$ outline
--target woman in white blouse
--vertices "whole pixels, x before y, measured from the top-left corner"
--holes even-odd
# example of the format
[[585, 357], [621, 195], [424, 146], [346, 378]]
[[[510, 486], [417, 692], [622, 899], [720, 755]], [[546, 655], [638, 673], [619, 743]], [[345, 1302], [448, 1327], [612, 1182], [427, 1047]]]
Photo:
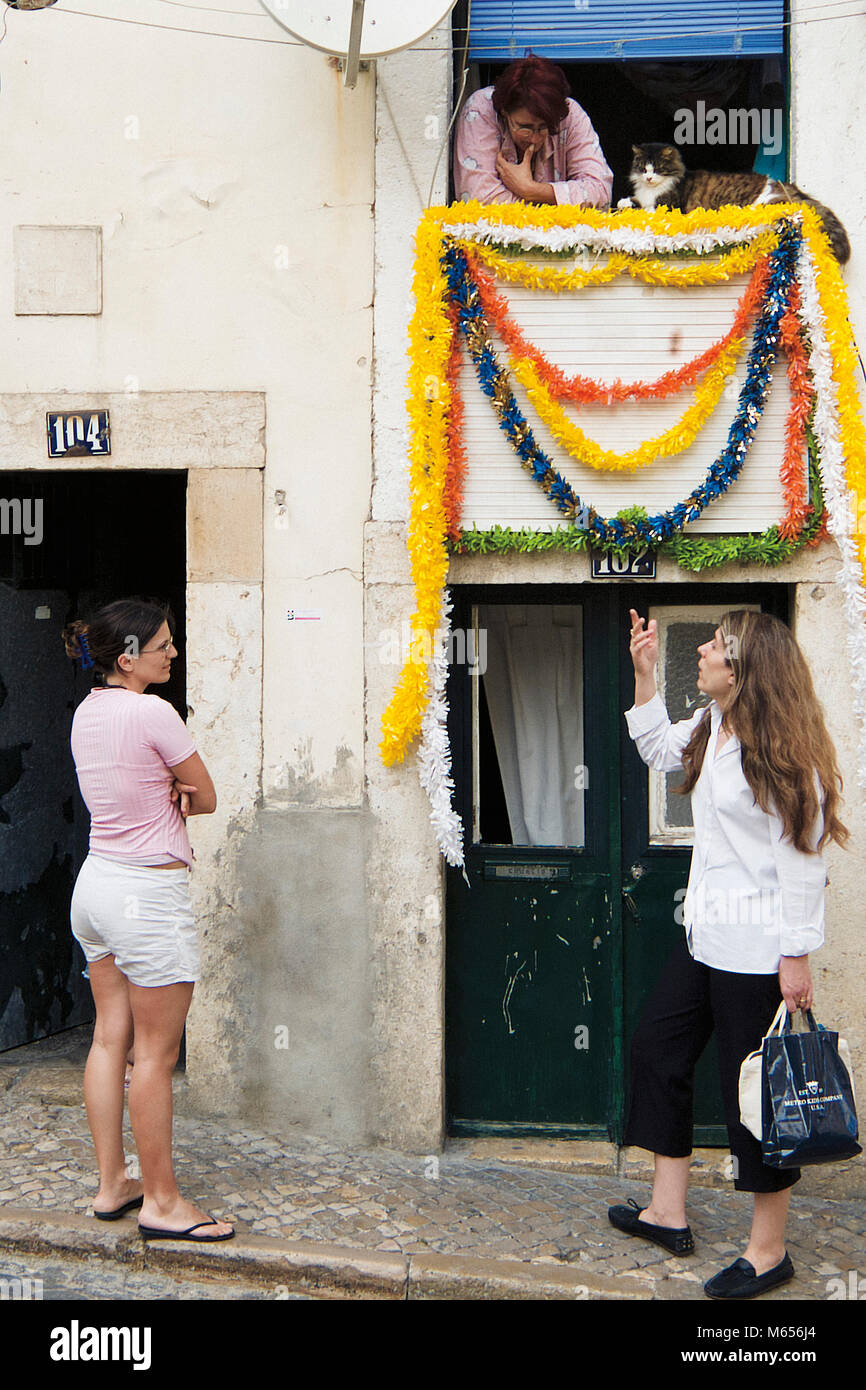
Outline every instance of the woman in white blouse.
[[737, 1189], [754, 1193], [753, 1224], [745, 1254], [703, 1286], [712, 1298], [753, 1297], [795, 1276], [783, 1242], [791, 1187], [800, 1174], [763, 1165], [760, 1145], [739, 1121], [738, 1079], [741, 1060], [759, 1044], [783, 998], [790, 1013], [813, 1006], [809, 953], [823, 944], [825, 865], [820, 849], [830, 838], [843, 845], [849, 833], [837, 816], [841, 784], [835, 754], [804, 658], [786, 625], [768, 615], [744, 610], [724, 615], [712, 639], [699, 647], [697, 689], [710, 700], [689, 719], [672, 725], [654, 683], [659, 644], [656, 627], [631, 611], [631, 652], [635, 673], [635, 701], [625, 717], [641, 758], [654, 769], [685, 768], [684, 792], [691, 793], [695, 840], [684, 907], [684, 934], [644, 1012], [632, 1044], [632, 1098], [624, 1142], [654, 1152], [655, 1174], [650, 1206], [614, 1206], [608, 1213], [613, 1225], [684, 1255], [695, 1248], [685, 1211], [691, 1148], [693, 1067], [714, 1031], [717, 1037], [721, 1085]]

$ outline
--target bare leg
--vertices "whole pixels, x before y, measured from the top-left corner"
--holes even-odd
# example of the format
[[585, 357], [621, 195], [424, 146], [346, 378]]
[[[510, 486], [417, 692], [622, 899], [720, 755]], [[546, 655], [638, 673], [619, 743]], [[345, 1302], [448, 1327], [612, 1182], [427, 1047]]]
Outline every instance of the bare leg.
[[123, 1077], [126, 1057], [132, 1035], [132, 1018], [126, 978], [116, 967], [113, 955], [109, 955], [89, 965], [89, 977], [97, 1014], [93, 1039], [84, 1074], [85, 1103], [100, 1175], [100, 1187], [94, 1199], [94, 1209], [101, 1212], [113, 1211], [142, 1192], [141, 1184], [127, 1175], [122, 1136], [124, 1096]]
[[652, 1224], [674, 1228], [683, 1228], [687, 1226], [685, 1204], [689, 1178], [690, 1157], [676, 1158], [654, 1154], [655, 1167], [653, 1189], [650, 1205], [644, 1211], [640, 1219]]
[[755, 1193], [752, 1226], [748, 1245], [743, 1257], [750, 1262], [759, 1276], [778, 1265], [785, 1257], [785, 1229], [791, 1193], [791, 1187], [772, 1193]]
[[[172, 1074], [176, 1065], [183, 1028], [193, 993], [193, 983], [180, 983], [157, 987], [142, 987], [129, 983], [129, 995], [134, 1019], [135, 1059], [129, 1090], [130, 1117], [137, 1145], [145, 1196], [139, 1219], [141, 1225], [164, 1229], [183, 1230], [210, 1219], [207, 1214], [182, 1198], [178, 1189], [172, 1164]], [[219, 1222], [198, 1234], [210, 1237], [229, 1233], [232, 1228], [230, 1223]]]

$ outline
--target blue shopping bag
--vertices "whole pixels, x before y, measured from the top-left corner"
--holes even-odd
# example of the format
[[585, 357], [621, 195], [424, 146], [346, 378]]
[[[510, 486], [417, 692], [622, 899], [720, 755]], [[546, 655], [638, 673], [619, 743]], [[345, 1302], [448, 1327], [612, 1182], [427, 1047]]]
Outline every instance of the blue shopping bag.
[[792, 1033], [788, 1014], [782, 1031], [771, 1031], [762, 1042], [762, 1140], [763, 1162], [774, 1167], [786, 1169], [853, 1158], [862, 1151], [858, 1138], [858, 1126], [852, 1077], [839, 1052], [838, 1033], [816, 1024], [811, 1012], [806, 1013], [809, 1031]]

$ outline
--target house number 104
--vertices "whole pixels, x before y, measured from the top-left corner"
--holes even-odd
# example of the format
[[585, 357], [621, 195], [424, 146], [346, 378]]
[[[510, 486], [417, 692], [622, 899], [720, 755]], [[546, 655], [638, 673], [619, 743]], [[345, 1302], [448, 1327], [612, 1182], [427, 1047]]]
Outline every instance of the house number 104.
[[107, 411], [77, 413], [51, 412], [46, 413], [49, 457], [57, 457], [73, 455], [97, 455], [110, 453], [109, 430], [109, 417]]

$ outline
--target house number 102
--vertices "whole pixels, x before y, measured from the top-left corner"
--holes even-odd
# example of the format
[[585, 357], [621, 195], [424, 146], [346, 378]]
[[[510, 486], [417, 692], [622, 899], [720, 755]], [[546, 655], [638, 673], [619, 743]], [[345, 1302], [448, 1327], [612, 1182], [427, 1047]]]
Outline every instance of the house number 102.
[[647, 547], [637, 552], [621, 555], [595, 550], [591, 551], [591, 578], [629, 578], [633, 577], [656, 578], [656, 554]]

